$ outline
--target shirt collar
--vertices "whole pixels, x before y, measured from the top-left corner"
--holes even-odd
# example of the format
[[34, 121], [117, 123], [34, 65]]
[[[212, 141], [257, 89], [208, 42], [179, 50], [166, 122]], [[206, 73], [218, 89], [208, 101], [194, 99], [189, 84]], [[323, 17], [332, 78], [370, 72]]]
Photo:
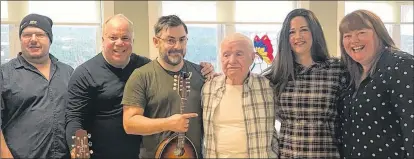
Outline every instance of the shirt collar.
[[[218, 78], [217, 81], [221, 83], [218, 85], [216, 86], [218, 86], [218, 90], [224, 89], [226, 84], [226, 80], [227, 78], [224, 74], [218, 77], [216, 78]], [[253, 80], [251, 79], [253, 75], [251, 74], [253, 73], [249, 72], [246, 78], [243, 83], [243, 85], [247, 85], [249, 89], [251, 89], [253, 85]]]
[[[22, 55], [22, 52], [19, 52], [17, 56], [17, 62], [15, 64], [15, 68], [26, 67], [28, 67], [32, 65], [24, 59]], [[56, 64], [58, 61], [58, 59], [51, 54], [49, 52], [49, 57], [51, 60], [51, 62], [52, 64]]]
[[328, 63], [329, 59], [326, 60], [321, 62], [314, 62], [311, 66], [307, 68], [301, 64], [295, 61], [294, 62], [294, 68], [295, 72], [301, 72], [305, 70], [315, 69], [324, 68], [330, 65]]

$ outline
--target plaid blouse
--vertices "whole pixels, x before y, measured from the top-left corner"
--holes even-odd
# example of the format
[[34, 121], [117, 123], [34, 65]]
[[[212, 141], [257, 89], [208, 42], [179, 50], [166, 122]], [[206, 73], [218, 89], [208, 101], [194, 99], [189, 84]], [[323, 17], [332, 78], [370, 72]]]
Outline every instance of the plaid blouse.
[[338, 59], [330, 59], [325, 62], [313, 64], [310, 68], [306, 68], [299, 64], [295, 63], [295, 80], [288, 81], [285, 89], [278, 98], [276, 109], [277, 117], [281, 124], [280, 133], [278, 136], [279, 147], [274, 147], [275, 151], [279, 153], [280, 158], [340, 158], [338, 147], [339, 145], [335, 132], [336, 127], [335, 122], [339, 121], [336, 105], [341, 91], [346, 85], [346, 80], [344, 77], [345, 69], [340, 63]]
[[[268, 80], [264, 77], [251, 73], [245, 81], [243, 85], [242, 101], [242, 105], [244, 112], [244, 116], [248, 138], [247, 137], [248, 152], [249, 158], [275, 158], [276, 156], [272, 150], [271, 141], [274, 132], [274, 124], [275, 120], [273, 91]], [[225, 87], [225, 76], [221, 75], [204, 84], [202, 91], [203, 120], [204, 130], [203, 158], [217, 158], [214, 134], [214, 127], [213, 123], [215, 108], [219, 105], [224, 93]]]

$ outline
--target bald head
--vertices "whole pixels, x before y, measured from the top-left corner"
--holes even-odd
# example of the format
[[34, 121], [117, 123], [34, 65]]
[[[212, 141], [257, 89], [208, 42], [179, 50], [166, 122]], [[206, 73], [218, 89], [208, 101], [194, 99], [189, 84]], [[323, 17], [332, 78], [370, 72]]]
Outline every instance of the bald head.
[[231, 34], [227, 36], [222, 40], [221, 45], [222, 47], [224, 43], [225, 44], [233, 42], [238, 42], [246, 44], [247, 50], [254, 52], [254, 49], [252, 41], [250, 38], [240, 33], [235, 33]]
[[235, 84], [237, 85], [242, 83], [248, 74], [250, 70], [249, 69], [254, 60], [255, 55], [254, 50], [253, 44], [251, 39], [244, 35], [239, 33], [235, 33], [229, 35], [222, 40], [220, 47], [220, 59], [222, 67], [221, 67], [224, 74], [226, 75], [228, 84]]
[[105, 35], [107, 32], [108, 25], [116, 25], [115, 28], [120, 25], [128, 25], [128, 29], [131, 33], [133, 38], [134, 36], [133, 22], [128, 19], [125, 15], [121, 14], [117, 14], [115, 15], [110, 17], [103, 23], [102, 30], [102, 35]]
[[102, 42], [102, 52], [105, 59], [108, 63], [115, 67], [119, 68], [123, 68], [129, 63], [130, 57], [132, 53], [133, 35], [133, 24], [128, 18], [121, 14], [117, 14], [109, 18], [103, 23]]

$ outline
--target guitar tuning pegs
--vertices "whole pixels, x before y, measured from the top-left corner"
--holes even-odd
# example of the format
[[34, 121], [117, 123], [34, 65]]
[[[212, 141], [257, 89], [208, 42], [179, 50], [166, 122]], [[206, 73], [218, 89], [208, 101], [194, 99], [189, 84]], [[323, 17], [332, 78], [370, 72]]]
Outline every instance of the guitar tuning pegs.
[[174, 87], [173, 86], [173, 90], [176, 90], [178, 88]]
[[87, 137], [88, 135], [88, 138], [91, 138], [91, 134], [88, 133]]
[[89, 147], [92, 147], [92, 142], [90, 140], [88, 143]]
[[174, 74], [174, 78], [177, 78], [179, 76], [175, 75]]
[[75, 139], [75, 136], [72, 136], [72, 139]]
[[90, 154], [93, 154], [93, 152], [94, 151], [90, 150]]
[[72, 144], [71, 147], [74, 148], [76, 146]]

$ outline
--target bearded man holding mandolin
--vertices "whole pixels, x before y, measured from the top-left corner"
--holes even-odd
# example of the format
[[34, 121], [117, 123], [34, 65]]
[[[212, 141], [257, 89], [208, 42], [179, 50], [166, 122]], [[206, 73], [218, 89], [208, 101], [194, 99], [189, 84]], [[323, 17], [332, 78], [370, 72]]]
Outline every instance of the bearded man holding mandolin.
[[158, 48], [160, 56], [156, 59], [133, 72], [126, 84], [122, 103], [124, 107], [123, 120], [123, 124], [126, 134], [143, 135], [141, 146], [140, 158], [201, 158], [201, 144], [203, 135], [201, 113], [202, 113], [201, 102], [201, 89], [204, 83], [205, 79], [202, 74], [200, 65], [195, 64], [183, 59], [186, 53], [187, 37], [188, 32], [187, 27], [180, 18], [174, 15], [160, 17], [154, 27], [155, 35], [153, 38], [154, 45]]

